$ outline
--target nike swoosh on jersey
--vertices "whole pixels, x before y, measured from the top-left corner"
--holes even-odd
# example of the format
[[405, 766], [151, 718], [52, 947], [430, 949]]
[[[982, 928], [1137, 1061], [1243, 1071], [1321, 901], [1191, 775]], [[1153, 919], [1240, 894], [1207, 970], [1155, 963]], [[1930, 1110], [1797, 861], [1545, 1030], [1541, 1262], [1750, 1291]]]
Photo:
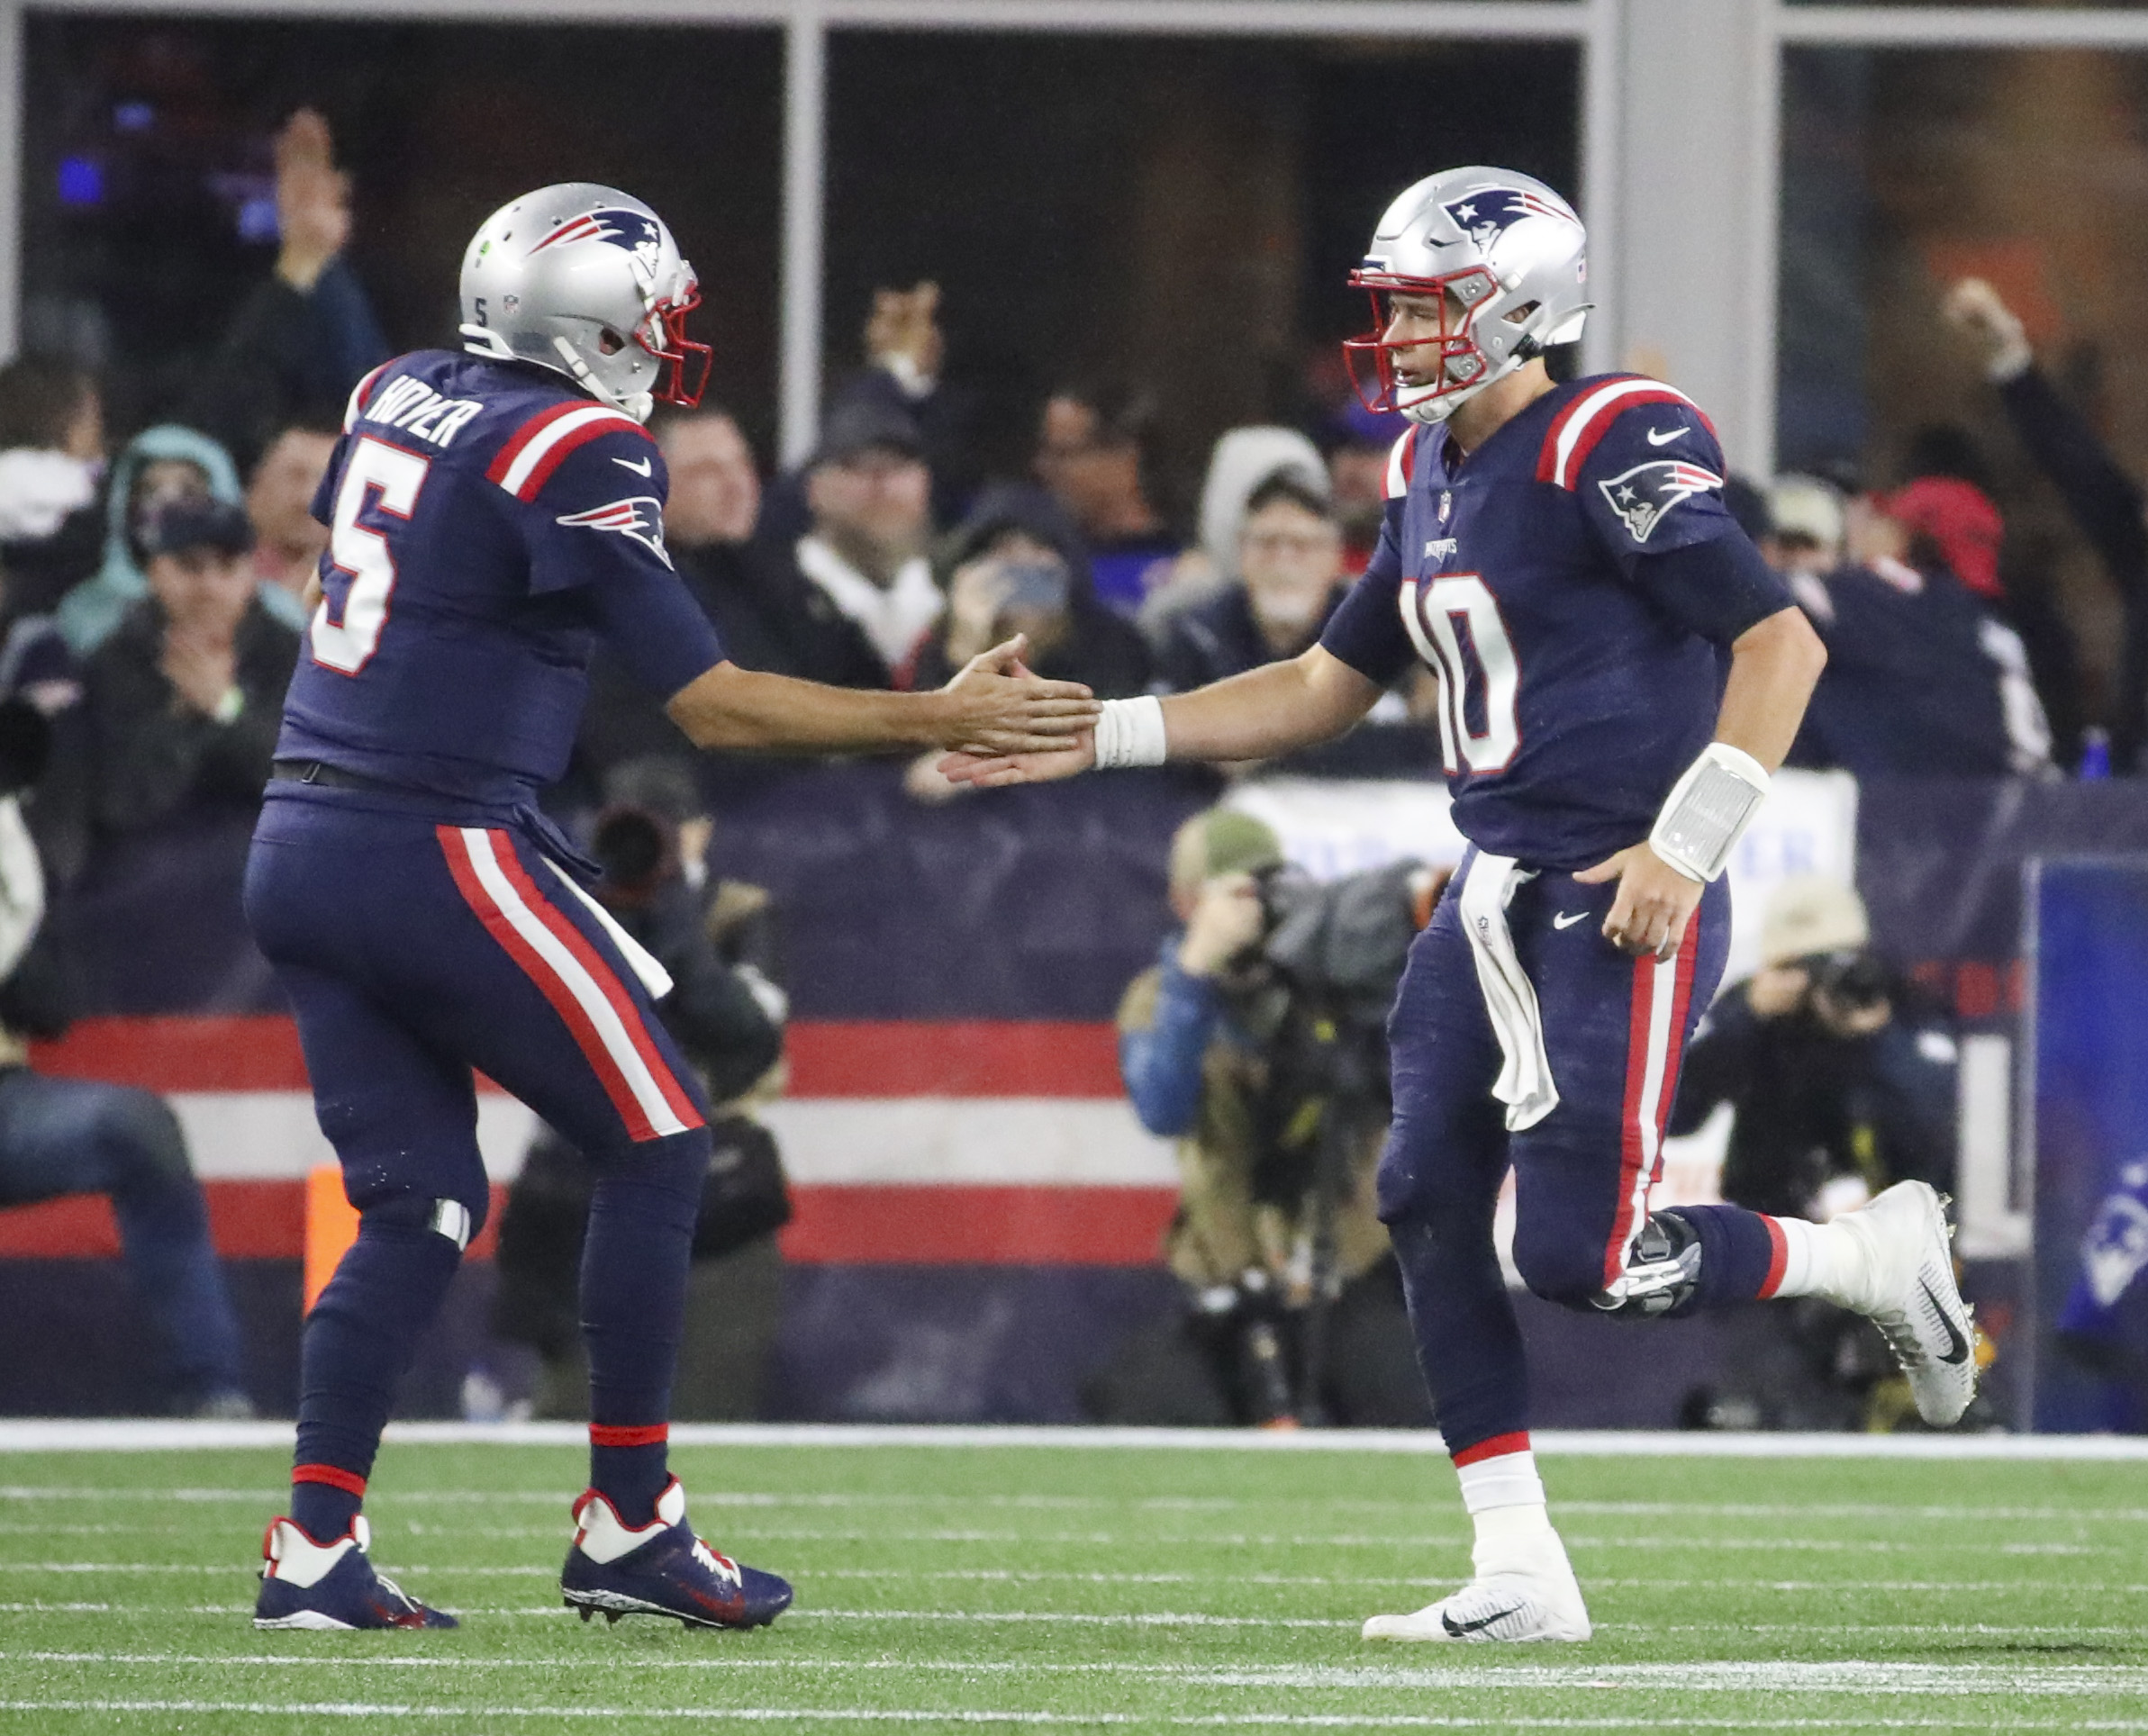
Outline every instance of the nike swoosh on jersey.
[[1553, 925], [1555, 930], [1563, 930], [1582, 920], [1590, 914], [1586, 911], [1578, 913], [1569, 914], [1555, 914], [1553, 919]]
[[1647, 431], [1648, 441], [1653, 446], [1663, 446], [1687, 435], [1691, 430], [1686, 427], [1680, 427], [1667, 430], [1651, 429]]
[[647, 458], [633, 460], [615, 457], [612, 461], [646, 478], [652, 475], [652, 461]]
[[1458, 1624], [1450, 1614], [1443, 1613], [1441, 1617], [1442, 1624], [1450, 1635], [1457, 1638], [1487, 1628], [1494, 1623], [1518, 1613], [1524, 1606], [1516, 1605], [1472, 1622]]
[[1920, 1288], [1946, 1334], [1950, 1350], [1938, 1360], [1948, 1365], [1960, 1365], [1969, 1356], [1969, 1345], [1926, 1281], [1920, 1279]]

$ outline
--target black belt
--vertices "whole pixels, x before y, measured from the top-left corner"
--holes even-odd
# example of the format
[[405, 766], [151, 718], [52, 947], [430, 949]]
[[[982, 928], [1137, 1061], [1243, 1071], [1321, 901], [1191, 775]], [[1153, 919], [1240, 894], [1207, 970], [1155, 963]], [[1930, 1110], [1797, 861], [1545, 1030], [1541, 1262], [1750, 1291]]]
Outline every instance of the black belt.
[[398, 790], [402, 787], [385, 781], [355, 773], [317, 760], [279, 759], [272, 762], [271, 779], [348, 790], [384, 791]]

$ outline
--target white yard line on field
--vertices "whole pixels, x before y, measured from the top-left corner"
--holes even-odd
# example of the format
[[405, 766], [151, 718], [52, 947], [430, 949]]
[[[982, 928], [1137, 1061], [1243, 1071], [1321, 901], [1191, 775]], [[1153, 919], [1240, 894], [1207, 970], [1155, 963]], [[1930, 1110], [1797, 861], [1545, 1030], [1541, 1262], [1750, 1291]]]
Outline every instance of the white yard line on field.
[[[678, 1424], [670, 1430], [672, 1446], [862, 1448], [1152, 1450], [1210, 1452], [1350, 1452], [1445, 1455], [1445, 1443], [1434, 1431], [1236, 1431], [1032, 1426]], [[1538, 1454], [1638, 1457], [2148, 1460], [2148, 1438], [2104, 1435], [1897, 1434], [1546, 1430], [1532, 1433]], [[0, 1424], [0, 1451], [143, 1451], [289, 1446], [292, 1425], [281, 1422], [213, 1423], [166, 1420], [13, 1419]], [[388, 1441], [453, 1445], [577, 1447], [586, 1444], [585, 1428], [575, 1424], [398, 1423], [387, 1429]]]
[[[1188, 1512], [1301, 1508], [1303, 1501], [1295, 1496], [1153, 1496], [859, 1492], [783, 1493], [702, 1488], [692, 1496], [695, 1508], [898, 1510], [913, 1507]], [[1751, 1503], [1556, 1500], [1554, 1506], [1562, 1514], [1919, 1522], [1923, 1521], [2148, 1523], [2148, 1507], [1978, 1506], [1881, 1503]], [[164, 1487], [137, 1483], [121, 1486], [0, 1485], [0, 1501], [233, 1503], [273, 1503], [283, 1491], [272, 1482], [255, 1487]], [[376, 1497], [389, 1505], [567, 1505], [566, 1496], [555, 1491], [437, 1489], [398, 1491], [391, 1487]], [[1415, 1500], [1378, 1500], [1356, 1497], [1324, 1497], [1322, 1506], [1340, 1511], [1426, 1514], [1451, 1505], [1445, 1494]], [[134, 1533], [144, 1526], [119, 1524], [108, 1528]]]
[[[1777, 1730], [1961, 1729], [2148, 1731], [2148, 1720], [2029, 1722], [2016, 1719], [1970, 1727], [1957, 1719], [1853, 1718], [1772, 1718], [1615, 1717], [1260, 1713], [1161, 1715], [1145, 1713], [1064, 1713], [1033, 1710], [752, 1707], [609, 1707], [576, 1704], [551, 1706], [485, 1706], [478, 1713], [485, 1720], [548, 1720], [627, 1722], [915, 1723], [1094, 1727], [1406, 1729], [1773, 1731]], [[251, 1702], [180, 1700], [46, 1698], [0, 1700], [0, 1710], [41, 1713], [187, 1714], [392, 1720], [470, 1718], [476, 1708], [357, 1702]]]
[[[964, 1530], [827, 1530], [733, 1525], [715, 1541], [727, 1543], [743, 1539], [769, 1543], [834, 1542], [850, 1544], [1011, 1544], [1032, 1548], [1047, 1546], [1244, 1550], [1249, 1548], [1287, 1548], [1451, 1551], [1467, 1546], [1464, 1533], [1380, 1536], [1306, 1533], [1040, 1533]], [[1569, 1550], [1628, 1551], [1648, 1549], [1737, 1553], [1902, 1554], [1964, 1551], [1980, 1555], [2092, 1557], [2133, 1552], [2117, 1545], [2059, 1542], [1998, 1542], [1970, 1538], [1914, 1540], [1778, 1538], [1754, 1536], [1709, 1538], [1679, 1534], [1598, 1536], [1565, 1533], [1563, 1540]], [[194, 1570], [185, 1566], [124, 1562], [0, 1562], [0, 1571], [125, 1572]], [[529, 1535], [566, 1537], [566, 1533], [548, 1528]], [[438, 1571], [479, 1571], [442, 1563]], [[446, 1533], [436, 1531], [421, 1534], [436, 1539]], [[476, 1542], [489, 1533], [467, 1533]]]

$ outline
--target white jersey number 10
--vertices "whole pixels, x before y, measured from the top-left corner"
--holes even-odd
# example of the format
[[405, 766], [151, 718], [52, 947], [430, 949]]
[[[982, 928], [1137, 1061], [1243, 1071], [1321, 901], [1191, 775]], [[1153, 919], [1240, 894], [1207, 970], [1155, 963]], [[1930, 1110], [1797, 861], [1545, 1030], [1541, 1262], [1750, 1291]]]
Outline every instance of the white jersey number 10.
[[[1517, 715], [1519, 666], [1495, 598], [1478, 574], [1457, 574], [1404, 584], [1400, 600], [1405, 623], [1419, 653], [1439, 677], [1439, 723], [1446, 773], [1496, 773], [1509, 768], [1522, 741]], [[1469, 728], [1470, 712], [1480, 707], [1484, 727], [1474, 733]]]

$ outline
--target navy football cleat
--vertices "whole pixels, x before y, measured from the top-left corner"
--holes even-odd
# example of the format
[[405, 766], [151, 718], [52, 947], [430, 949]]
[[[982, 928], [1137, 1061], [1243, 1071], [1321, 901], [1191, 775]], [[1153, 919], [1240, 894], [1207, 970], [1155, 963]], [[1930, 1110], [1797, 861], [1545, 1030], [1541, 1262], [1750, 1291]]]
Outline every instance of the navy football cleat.
[[286, 1517], [273, 1521], [265, 1538], [261, 1588], [253, 1623], [263, 1630], [333, 1630], [458, 1627], [457, 1618], [420, 1603], [375, 1569], [367, 1555], [370, 1529], [361, 1514], [342, 1538], [323, 1545]]
[[710, 1548], [685, 1521], [685, 1495], [675, 1477], [659, 1496], [653, 1523], [638, 1529], [626, 1528], [609, 1499], [594, 1488], [585, 1491], [572, 1509], [576, 1529], [560, 1581], [564, 1602], [588, 1621], [600, 1611], [614, 1623], [623, 1614], [642, 1614], [673, 1617], [690, 1626], [750, 1628], [769, 1623], [792, 1604], [793, 1590], [782, 1578], [738, 1564]]

